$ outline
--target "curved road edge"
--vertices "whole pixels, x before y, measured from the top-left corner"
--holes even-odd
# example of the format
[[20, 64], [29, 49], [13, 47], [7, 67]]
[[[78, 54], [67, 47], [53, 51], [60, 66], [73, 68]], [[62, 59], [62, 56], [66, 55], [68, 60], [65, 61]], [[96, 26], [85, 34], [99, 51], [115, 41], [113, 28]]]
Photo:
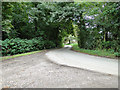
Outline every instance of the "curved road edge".
[[57, 64], [71, 67], [79, 68], [92, 71], [101, 73], [106, 74], [118, 76], [118, 60], [114, 59], [110, 59], [101, 57], [94, 56], [81, 53], [75, 52], [69, 49], [72, 47], [65, 47], [61, 49], [57, 49], [49, 51], [46, 54], [47, 58], [51, 61]]

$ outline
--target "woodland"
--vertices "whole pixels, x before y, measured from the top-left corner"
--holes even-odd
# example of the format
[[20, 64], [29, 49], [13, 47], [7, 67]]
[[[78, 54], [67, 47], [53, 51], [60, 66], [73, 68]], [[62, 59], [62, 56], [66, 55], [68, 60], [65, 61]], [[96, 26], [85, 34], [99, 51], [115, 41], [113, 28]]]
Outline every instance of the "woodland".
[[24, 53], [28, 52], [41, 50], [55, 48], [62, 48], [65, 43], [65, 41], [69, 41], [70, 39], [74, 37], [74, 38], [78, 44], [78, 47], [83, 49], [94, 50], [104, 50], [112, 52], [116, 57], [120, 57], [120, 2], [3, 2], [2, 5], [2, 40], [0, 41], [2, 44], [2, 56], [6, 56]]

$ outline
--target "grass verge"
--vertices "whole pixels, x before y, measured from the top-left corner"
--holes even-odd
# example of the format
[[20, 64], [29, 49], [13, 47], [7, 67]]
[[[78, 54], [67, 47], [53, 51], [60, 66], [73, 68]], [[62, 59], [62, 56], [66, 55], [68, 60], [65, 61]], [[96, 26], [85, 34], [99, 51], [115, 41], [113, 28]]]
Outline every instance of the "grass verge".
[[2, 59], [2, 60], [15, 58], [18, 57], [28, 55], [36, 53], [43, 51], [44, 50], [39, 50], [41, 51], [36, 51], [25, 53], [15, 55], [2, 57], [0, 60]]
[[111, 51], [101, 50], [92, 50], [86, 49], [82, 49], [78, 47], [78, 44], [69, 44], [72, 45], [72, 50], [83, 53], [91, 55], [104, 57], [111, 58], [115, 58], [117, 57], [113, 54], [115, 53], [109, 52]]

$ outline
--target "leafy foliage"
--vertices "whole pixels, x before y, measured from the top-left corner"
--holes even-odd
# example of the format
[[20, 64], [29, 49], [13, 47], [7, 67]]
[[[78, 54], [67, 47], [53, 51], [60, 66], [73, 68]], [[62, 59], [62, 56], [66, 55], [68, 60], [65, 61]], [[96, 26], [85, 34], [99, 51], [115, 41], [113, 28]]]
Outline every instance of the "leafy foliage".
[[[89, 49], [93, 50], [98, 49], [102, 50], [103, 49], [110, 50], [116, 53], [117, 54], [114, 55], [119, 56], [120, 50], [120, 30], [119, 32], [120, 24], [120, 2], [93, 2], [95, 3], [89, 2], [86, 3], [82, 2], [77, 3], [75, 2], [53, 2], [55, 3], [47, 2], [3, 2], [2, 9], [3, 10], [2, 17], [3, 15], [2, 21], [3, 42], [3, 54], [6, 55], [10, 54], [11, 55], [15, 54], [20, 53], [48, 48], [61, 47], [64, 39], [65, 37], [69, 37], [71, 35], [75, 35], [73, 36], [77, 37], [79, 47], [85, 49]], [[15, 45], [18, 44], [19, 46]]]
[[11, 55], [23, 53], [27, 52], [40, 50], [44, 49], [55, 48], [55, 44], [51, 41], [44, 41], [40, 39], [42, 38], [34, 38], [30, 40], [24, 39], [17, 38], [13, 39], [7, 39], [3, 41], [2, 42], [2, 54], [5, 55]]

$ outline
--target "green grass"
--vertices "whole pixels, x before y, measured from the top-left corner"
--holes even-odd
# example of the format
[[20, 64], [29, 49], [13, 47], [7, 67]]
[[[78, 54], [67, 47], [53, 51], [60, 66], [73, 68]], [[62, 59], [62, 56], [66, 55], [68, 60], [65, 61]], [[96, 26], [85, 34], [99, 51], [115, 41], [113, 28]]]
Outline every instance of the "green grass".
[[101, 50], [94, 50], [84, 49], [80, 49], [77, 44], [69, 44], [72, 45], [72, 50], [79, 52], [88, 54], [93, 55], [100, 56], [104, 57], [115, 58], [115, 57], [114, 53], [110, 52], [111, 51]]
[[41, 51], [36, 51], [25, 53], [14, 55], [11, 56], [7, 56], [0, 58], [0, 61], [2, 58], [2, 60], [15, 58], [18, 57], [28, 55], [36, 53], [43, 51], [44, 50], [39, 50]]

